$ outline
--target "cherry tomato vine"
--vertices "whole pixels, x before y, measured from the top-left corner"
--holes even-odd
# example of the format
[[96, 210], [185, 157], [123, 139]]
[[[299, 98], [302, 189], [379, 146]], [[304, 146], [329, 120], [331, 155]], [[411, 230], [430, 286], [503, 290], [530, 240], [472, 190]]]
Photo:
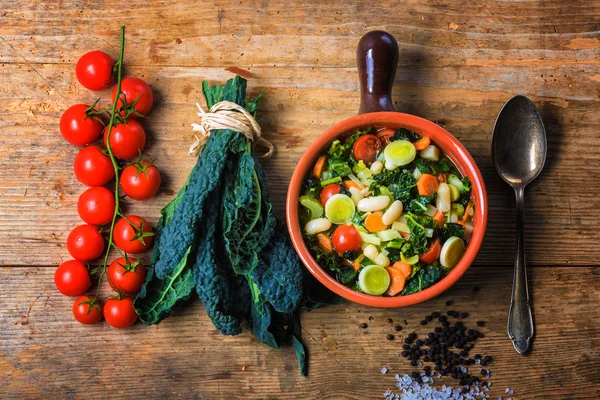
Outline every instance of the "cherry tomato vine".
[[[103, 313], [109, 325], [119, 328], [128, 326], [135, 322], [137, 316], [131, 305], [132, 299], [124, 294], [139, 291], [147, 273], [139, 260], [127, 256], [147, 250], [152, 244], [153, 234], [149, 223], [141, 217], [124, 214], [121, 209], [120, 182], [127, 179], [127, 185], [121, 185], [124, 193], [135, 200], [145, 200], [155, 196], [160, 184], [160, 175], [156, 167], [142, 159], [142, 150], [145, 145], [145, 132], [139, 123], [133, 120], [145, 117], [152, 105], [153, 99], [151, 87], [140, 78], [123, 78], [123, 66], [125, 39], [125, 26], [120, 27], [119, 59], [114, 63], [109, 55], [100, 51], [94, 51], [84, 54], [77, 63], [76, 77], [82, 85], [91, 90], [101, 90], [109, 88], [117, 77], [112, 94], [112, 105], [104, 109], [95, 110], [100, 98], [90, 106], [83, 104], [74, 105], [65, 111], [61, 118], [60, 125], [61, 134], [69, 143], [79, 146], [87, 146], [80, 150], [74, 162], [75, 174], [79, 181], [92, 188], [82, 194], [78, 202], [78, 211], [81, 217], [88, 225], [82, 225], [74, 229], [68, 239], [67, 247], [75, 260], [65, 262], [57, 268], [54, 278], [55, 283], [60, 292], [68, 296], [80, 296], [73, 305], [74, 318], [85, 325], [100, 322]], [[99, 298], [100, 287], [105, 275], [109, 284], [117, 294], [104, 304]], [[91, 286], [90, 277], [99, 273], [95, 295], [83, 296]], [[91, 270], [81, 261], [89, 261], [101, 256], [101, 264]], [[117, 159], [124, 160], [131, 159], [134, 154], [139, 156], [138, 160], [120, 167]], [[109, 264], [109, 257], [113, 247], [121, 257]], [[105, 150], [93, 145], [94, 141], [103, 135]], [[110, 190], [102, 187], [114, 178], [114, 201]], [[107, 246], [101, 248], [97, 238], [107, 233]], [[119, 131], [116, 142], [120, 147], [116, 150], [110, 136]], [[110, 227], [103, 232], [96, 227], [109, 223]], [[104, 123], [102, 116], [108, 116], [108, 125]]]

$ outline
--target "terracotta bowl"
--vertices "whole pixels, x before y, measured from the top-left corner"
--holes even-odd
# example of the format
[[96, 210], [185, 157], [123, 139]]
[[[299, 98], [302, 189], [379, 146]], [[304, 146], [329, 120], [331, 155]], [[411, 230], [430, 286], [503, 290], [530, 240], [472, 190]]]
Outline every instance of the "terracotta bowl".
[[[398, 55], [397, 43], [391, 35], [380, 31], [375, 31], [365, 34], [359, 43], [357, 54], [359, 74], [361, 85], [361, 99], [360, 114], [339, 123], [325, 131], [307, 150], [299, 161], [290, 182], [287, 197], [287, 223], [292, 242], [300, 258], [310, 272], [323, 284], [332, 291], [346, 299], [364, 305], [385, 308], [395, 308], [417, 304], [437, 296], [453, 285], [467, 270], [475, 259], [480, 248], [485, 234], [487, 222], [487, 194], [481, 174], [474, 160], [462, 144], [452, 135], [437, 124], [416, 116], [393, 111], [391, 100], [391, 89], [394, 79]], [[474, 201], [473, 234], [459, 263], [440, 281], [429, 288], [411, 295], [391, 297], [374, 296], [357, 292], [343, 285], [325, 271], [315, 260], [304, 241], [299, 221], [298, 202], [303, 181], [311, 169], [318, 156], [324, 152], [335, 139], [341, 139], [357, 130], [366, 127], [404, 128], [430, 138], [454, 163], [462, 174], [470, 178], [472, 185], [472, 197]]]

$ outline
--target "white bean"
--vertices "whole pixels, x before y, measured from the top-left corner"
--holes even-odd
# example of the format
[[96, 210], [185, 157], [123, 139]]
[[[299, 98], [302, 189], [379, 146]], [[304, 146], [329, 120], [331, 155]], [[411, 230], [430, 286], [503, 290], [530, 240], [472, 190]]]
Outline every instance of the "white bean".
[[351, 199], [352, 199], [355, 205], [358, 205], [359, 201], [363, 199], [365, 196], [362, 191], [352, 186], [353, 187], [350, 187], [349, 191], [351, 195]]
[[399, 218], [403, 210], [403, 204], [400, 200], [395, 200], [385, 212], [382, 217], [383, 224], [388, 225], [392, 224], [395, 220]]
[[372, 196], [374, 197], [365, 198], [359, 201], [357, 205], [358, 210], [362, 212], [366, 212], [370, 211], [372, 212], [382, 210], [386, 208], [390, 201], [390, 198], [387, 196]]
[[390, 261], [388, 257], [385, 254], [381, 253], [376, 257], [377, 258], [373, 261], [378, 265], [379, 265], [383, 267], [386, 267], [390, 265]]
[[375, 262], [375, 261], [379, 254], [377, 247], [372, 244], [370, 244], [363, 250], [363, 254], [369, 259]]
[[429, 145], [422, 150], [420, 154], [421, 158], [432, 161], [439, 161], [440, 157], [440, 151], [437, 147], [433, 145]]
[[326, 218], [319, 218], [310, 221], [307, 223], [305, 228], [307, 233], [311, 235], [326, 231], [331, 228], [332, 222]]
[[377, 160], [373, 162], [370, 168], [371, 172], [374, 174], [378, 174], [382, 171], [383, 167], [383, 163], [381, 161]]
[[439, 186], [436, 199], [436, 207], [439, 211], [443, 213], [449, 211], [451, 207], [451, 194], [450, 189], [447, 183], [443, 182]]

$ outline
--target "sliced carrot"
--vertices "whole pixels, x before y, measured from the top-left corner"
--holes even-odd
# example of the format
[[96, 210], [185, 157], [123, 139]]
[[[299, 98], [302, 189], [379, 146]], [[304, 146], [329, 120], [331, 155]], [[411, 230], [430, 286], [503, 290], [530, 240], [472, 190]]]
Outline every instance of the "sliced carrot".
[[325, 154], [321, 154], [315, 163], [313, 170], [313, 176], [319, 180], [324, 170], [326, 165], [327, 157]]
[[427, 251], [419, 256], [419, 260], [422, 262], [427, 263], [432, 263], [438, 259], [440, 255], [442, 246], [441, 245], [440, 240], [436, 238], [432, 243]]
[[406, 279], [403, 273], [399, 270], [395, 268], [391, 267], [385, 268], [390, 276], [390, 284], [386, 290], [385, 294], [389, 296], [394, 296], [401, 292], [404, 288]]
[[364, 189], [358, 184], [352, 180], [350, 179], [343, 181], [344, 187], [348, 190], [352, 187], [353, 187], [359, 190], [360, 190]]
[[469, 201], [465, 209], [462, 221], [463, 223], [464, 224], [467, 220], [473, 206], [473, 202], [471, 201]]
[[359, 270], [361, 266], [360, 263], [364, 258], [364, 255], [362, 254], [354, 261], [353, 266], [354, 270], [357, 271]]
[[430, 143], [431, 142], [429, 137], [422, 137], [422, 138], [418, 140], [413, 143], [414, 146], [417, 151], [425, 149]]
[[321, 232], [316, 235], [316, 237], [318, 241], [318, 245], [321, 250], [326, 253], [330, 253], [333, 251], [333, 247], [331, 239], [324, 233]]
[[401, 261], [398, 261], [394, 263], [392, 267], [393, 268], [397, 269], [402, 272], [406, 279], [407, 278], [410, 276], [411, 272], [411, 266]]
[[441, 172], [437, 174], [436, 177], [439, 183], [443, 183], [446, 182], [447, 178], [447, 177], [446, 173], [442, 172]]
[[417, 188], [420, 196], [430, 196], [436, 193], [439, 187], [439, 183], [436, 177], [432, 175], [428, 174], [422, 174], [417, 183]]
[[438, 210], [437, 210], [433, 217], [432, 217], [436, 222], [437, 220], [437, 226], [438, 228], [442, 228], [445, 221], [445, 218], [443, 213]]
[[387, 225], [384, 224], [382, 220], [382, 216], [378, 214], [374, 213], [368, 215], [365, 219], [365, 227], [371, 232], [377, 232], [383, 230], [387, 228]]

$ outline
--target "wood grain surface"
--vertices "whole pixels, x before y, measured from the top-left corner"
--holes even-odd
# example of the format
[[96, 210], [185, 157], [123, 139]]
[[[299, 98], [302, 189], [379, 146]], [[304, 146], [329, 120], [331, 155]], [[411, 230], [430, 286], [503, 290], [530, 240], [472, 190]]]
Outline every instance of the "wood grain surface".
[[[600, 342], [598, 301], [600, 269], [598, 170], [600, 155], [600, 3], [587, 0], [470, 1], [466, 0], [406, 1], [201, 1], [31, 1], [1, 0], [0, 5], [0, 372], [0, 398], [261, 398], [379, 398], [393, 383], [393, 373], [411, 371], [405, 359], [395, 356], [399, 341], [386, 342], [387, 318], [410, 321], [407, 329], [415, 327], [421, 317], [451, 298], [460, 299], [455, 306], [489, 322], [481, 348], [495, 357], [492, 380], [499, 396], [509, 386], [523, 399], [599, 399], [598, 365]], [[310, 352], [310, 377], [300, 378], [293, 352], [267, 349], [246, 333], [236, 338], [219, 336], [196, 301], [158, 326], [115, 331], [104, 325], [82, 328], [70, 315], [71, 300], [61, 297], [52, 286], [54, 266], [69, 257], [64, 244], [71, 229], [80, 224], [75, 205], [84, 187], [76, 181], [71, 168], [77, 149], [63, 141], [57, 126], [63, 110], [75, 103], [109, 102], [109, 92], [88, 92], [75, 79], [74, 64], [83, 52], [100, 48], [116, 57], [119, 25], [127, 25], [125, 61], [127, 75], [141, 77], [152, 85], [156, 106], [144, 124], [149, 136], [147, 155], [161, 170], [165, 182], [158, 196], [145, 203], [126, 201], [126, 211], [156, 221], [162, 208], [183, 184], [194, 162], [187, 154], [202, 80], [223, 82], [237, 72], [248, 78], [250, 93], [266, 92], [260, 108], [262, 131], [278, 147], [275, 156], [264, 164], [277, 214], [283, 218], [288, 181], [301, 154], [322, 131], [357, 112], [359, 99], [354, 50], [361, 35], [376, 28], [390, 31], [399, 41], [400, 57], [393, 94], [396, 110], [423, 116], [444, 126], [467, 146], [483, 173], [489, 196], [489, 223], [486, 239], [475, 265], [456, 287], [437, 299], [409, 309], [377, 310], [350, 305], [330, 307], [303, 314], [303, 330]], [[505, 329], [514, 252], [514, 200], [510, 188], [497, 177], [490, 160], [490, 140], [495, 117], [505, 101], [517, 93], [528, 95], [539, 108], [548, 133], [548, 157], [544, 171], [526, 191], [526, 250], [533, 288], [538, 332], [533, 353], [523, 359], [512, 350]], [[482, 287], [476, 295], [470, 290], [475, 283]], [[366, 333], [356, 326], [368, 321]], [[378, 371], [385, 366], [391, 370], [386, 376]]]

